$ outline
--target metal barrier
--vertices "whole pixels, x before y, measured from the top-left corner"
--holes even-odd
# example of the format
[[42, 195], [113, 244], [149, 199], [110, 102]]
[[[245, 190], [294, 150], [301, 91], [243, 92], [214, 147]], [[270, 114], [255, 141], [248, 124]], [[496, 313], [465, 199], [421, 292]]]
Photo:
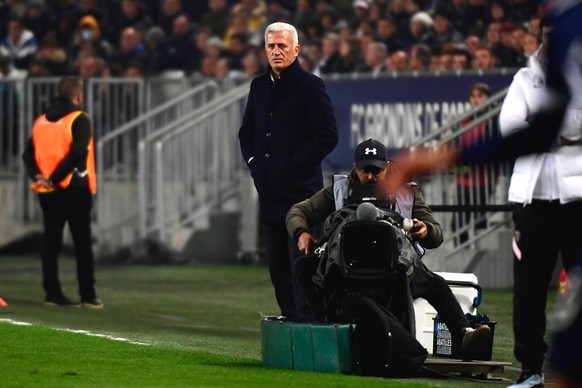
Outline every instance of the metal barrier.
[[[248, 82], [224, 94], [233, 84], [220, 85], [210, 81], [174, 77], [147, 79], [87, 79], [85, 106], [94, 124], [97, 152], [99, 188], [96, 204], [98, 240], [103, 250], [121, 248], [141, 238], [153, 237], [167, 243], [175, 231], [196, 223], [212, 210], [235, 196], [240, 176], [246, 172], [239, 168], [241, 162], [235, 130], [240, 126], [240, 116], [248, 90]], [[501, 209], [500, 205], [506, 205], [505, 197], [509, 175], [507, 166], [488, 165], [484, 167], [469, 166], [452, 172], [436, 174], [422, 183], [427, 202], [437, 211], [443, 211], [442, 223], [447, 234], [454, 224], [454, 231], [446, 240], [455, 240], [458, 247], [464, 246], [487, 227], [499, 222], [499, 217], [488, 215], [488, 211]], [[40, 210], [29, 190], [20, 157], [34, 120], [47, 106], [56, 93], [57, 78], [31, 78], [20, 81], [0, 81], [2, 117], [1, 124], [3, 146], [16, 143], [16, 151], [0, 149], [0, 177], [16, 180], [13, 222], [39, 222]], [[418, 142], [414, 146], [450, 141], [456, 145], [474, 138], [485, 138], [496, 135], [495, 120], [506, 91], [501, 91], [476, 110], [472, 110]], [[502, 222], [507, 219], [506, 214], [500, 216]]]
[[150, 110], [136, 119], [126, 123], [101, 137], [97, 143], [98, 190], [99, 194], [97, 200], [98, 232], [101, 251], [106, 252], [131, 244], [139, 238], [138, 232], [141, 226], [141, 217], [138, 204], [141, 197], [138, 180], [140, 167], [140, 161], [138, 153], [139, 144], [143, 139], [158, 136], [177, 126], [193, 119], [193, 112], [199, 114], [201, 108], [219, 95], [218, 85], [211, 81], [206, 81]]
[[[163, 77], [146, 79], [139, 78], [91, 78], [86, 80], [84, 107], [91, 118], [96, 142], [112, 133], [118, 128], [147, 112], [152, 119], [139, 127], [148, 130], [161, 126], [170, 114], [175, 118], [205, 103], [216, 94], [217, 85], [210, 86], [212, 91], [192, 91], [192, 82], [184, 79], [167, 79]], [[30, 193], [29, 185], [20, 156], [31, 133], [32, 126], [35, 120], [48, 106], [57, 93], [57, 87], [60, 77], [35, 77], [15, 80], [0, 79], [0, 179], [10, 183], [11, 208], [10, 220], [20, 224], [40, 221], [41, 215], [35, 196]], [[116, 150], [112, 153], [122, 159], [135, 158], [138, 132], [134, 137], [128, 135], [116, 143]], [[182, 97], [189, 95], [191, 99], [177, 104], [178, 108], [168, 113], [150, 114], [160, 110], [158, 106], [160, 101], [164, 102], [163, 106], [168, 107], [168, 100], [175, 99], [177, 93], [186, 90]], [[96, 159], [101, 162], [98, 154]]]
[[163, 129], [141, 141], [139, 149], [140, 158], [139, 193], [141, 238], [154, 237], [163, 243], [170, 244], [173, 232], [186, 225], [195, 225], [198, 218], [218, 209], [239, 191], [238, 180], [241, 161], [236, 140], [236, 136], [249, 87], [247, 82], [206, 105], [206, 106], [183, 117], [173, 125]]
[[[449, 171], [437, 172], [421, 181], [426, 200], [434, 211], [441, 212], [441, 217], [447, 240], [454, 242], [455, 250], [445, 253], [449, 256], [474, 243], [480, 238], [491, 233], [491, 229], [507, 224], [510, 218], [508, 211], [510, 207], [506, 198], [511, 170], [509, 163], [495, 163], [481, 165], [459, 166]], [[502, 102], [508, 89], [503, 89], [479, 106], [474, 108], [413, 144], [411, 152], [418, 146], [433, 146], [444, 143], [449, 143], [454, 147], [459, 148], [499, 136], [497, 121]]]
[[13, 177], [17, 172], [19, 163], [19, 132], [21, 125], [20, 121], [23, 119], [24, 110], [21, 98], [24, 91], [24, 82], [21, 80], [3, 80], [0, 84], [0, 178]]

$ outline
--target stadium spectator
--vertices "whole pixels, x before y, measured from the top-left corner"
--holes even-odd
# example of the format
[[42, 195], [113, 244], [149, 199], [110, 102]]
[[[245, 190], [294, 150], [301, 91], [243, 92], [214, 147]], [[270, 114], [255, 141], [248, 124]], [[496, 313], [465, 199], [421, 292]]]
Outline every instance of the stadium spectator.
[[485, 33], [485, 29], [490, 21], [489, 18], [489, 7], [488, 0], [470, 0], [463, 5], [464, 9], [463, 17], [467, 27], [465, 34], [481, 36]]
[[[208, 5], [209, 11], [203, 15], [200, 21], [200, 26], [209, 29], [213, 35], [220, 37], [221, 39], [225, 37], [231, 18], [230, 10], [228, 9], [226, 0], [208, 0]], [[239, 15], [244, 13], [242, 10], [233, 15]]]
[[418, 12], [411, 17], [409, 29], [410, 33], [410, 38], [406, 46], [409, 48], [417, 44], [425, 44], [429, 46], [434, 42], [433, 20], [428, 13], [424, 12]]
[[434, 71], [442, 70], [441, 69], [441, 58], [440, 60], [441, 55], [441, 51], [437, 49], [432, 49], [431, 52], [430, 59], [429, 70]]
[[497, 60], [493, 54], [491, 49], [488, 47], [481, 47], [476, 50], [475, 56], [473, 60], [473, 69], [491, 69], [496, 67], [496, 62]]
[[27, 5], [22, 21], [24, 26], [33, 33], [37, 41], [42, 41], [45, 35], [52, 27], [56, 20], [53, 10], [46, 5], [43, 0], [30, 0]]
[[380, 74], [386, 72], [386, 66], [385, 62], [388, 55], [386, 47], [383, 42], [374, 42], [369, 45], [365, 54], [365, 59], [366, 71], [371, 72], [372, 76], [376, 77]]
[[375, 22], [370, 19], [365, 19], [367, 20], [362, 20], [360, 23], [356, 34], [361, 37], [364, 36], [373, 36], [374, 38], [376, 31], [376, 26]]
[[396, 23], [393, 18], [387, 17], [382, 17], [377, 21], [376, 28], [376, 40], [377, 40], [385, 44], [389, 53], [391, 53], [404, 49], [404, 44], [399, 37]]
[[315, 74], [315, 67], [312, 61], [307, 55], [301, 54], [299, 55], [298, 56], [298, 60], [301, 67], [306, 71]]
[[489, 9], [490, 18], [490, 22], [496, 22], [501, 23], [508, 22], [507, 11], [507, 5], [509, 4], [499, 0], [495, 0], [491, 2]]
[[232, 69], [231, 67], [229, 58], [225, 57], [221, 57], [217, 60], [216, 65], [215, 76], [219, 78], [236, 78], [240, 73], [237, 71]]
[[429, 69], [431, 58], [431, 50], [427, 45], [423, 44], [417, 44], [412, 47], [410, 57], [410, 70], [421, 71], [425, 71]]
[[333, 73], [337, 72], [338, 62], [340, 57], [339, 48], [339, 38], [337, 34], [332, 32], [327, 32], [322, 41], [322, 58], [320, 64], [320, 70], [322, 74], [326, 74]]
[[57, 40], [53, 31], [49, 31], [43, 38], [38, 50], [34, 57], [33, 61], [40, 60], [47, 68], [49, 72], [49, 75], [63, 75], [67, 73], [68, 69], [68, 59], [66, 51], [59, 45]]
[[313, 9], [309, 0], [297, 0], [296, 7], [293, 19], [295, 25], [299, 31], [307, 31], [308, 26], [315, 18]]
[[323, 55], [322, 49], [322, 45], [320, 41], [313, 41], [308, 44], [308, 47], [306, 56], [310, 61], [312, 66], [310, 72], [316, 75], [321, 76], [321, 67], [320, 65], [322, 61]]
[[478, 48], [482, 46], [481, 40], [478, 36], [474, 35], [469, 35], [465, 40], [465, 46], [471, 57], [475, 56], [475, 54]]
[[327, 32], [328, 33], [334, 30], [334, 28], [338, 20], [337, 16], [334, 9], [332, 8], [327, 8], [320, 13], [319, 20], [321, 24], [323, 30]]
[[253, 53], [249, 53], [242, 59], [242, 71], [245, 76], [249, 77], [253, 77], [262, 74], [263, 70], [260, 64], [259, 58]]
[[68, 13], [68, 16], [73, 26], [78, 25], [82, 19], [88, 16], [92, 16], [98, 25], [104, 39], [109, 40], [112, 35], [110, 16], [107, 11], [107, 8], [99, 5], [97, 0], [78, 0]]
[[250, 28], [248, 15], [244, 12], [240, 12], [240, 13], [232, 15], [229, 21], [227, 30], [224, 34], [223, 38], [224, 48], [229, 49], [231, 44], [230, 40], [233, 35], [241, 34], [246, 36], [247, 40], [251, 40], [257, 37], [258, 33]]
[[[196, 33], [195, 35], [195, 39], [196, 47], [199, 51], [204, 52], [206, 52], [207, 46], [207, 44], [210, 38], [212, 38], [212, 34], [209, 28], [199, 28]], [[222, 48], [222, 43], [220, 39], [216, 38], [220, 42], [218, 42]]]
[[148, 60], [146, 70], [146, 74], [150, 75], [154, 75], [158, 73], [162, 70], [162, 63], [166, 50], [167, 38], [163, 30], [157, 26], [151, 26], [146, 32], [144, 39], [145, 48]]
[[339, 58], [337, 62], [336, 72], [341, 73], [349, 73], [353, 72], [357, 69], [362, 67], [364, 59], [359, 51], [359, 47], [358, 45], [357, 38], [353, 37], [346, 38], [341, 38], [340, 42], [339, 51]]
[[501, 44], [501, 33], [502, 23], [498, 22], [492, 22], [487, 25], [487, 30], [486, 35], [484, 41], [485, 44], [491, 47]]
[[100, 27], [96, 19], [92, 16], [84, 16], [79, 22], [75, 31], [73, 43], [70, 48], [70, 53], [68, 54], [70, 63], [74, 62], [79, 56], [82, 51], [90, 51], [95, 55], [108, 61], [114, 55], [114, 48], [107, 40], [103, 38]]
[[408, 54], [404, 51], [400, 50], [395, 52], [390, 55], [386, 62], [387, 67], [387, 71], [405, 71], [409, 70], [409, 58]]
[[0, 40], [4, 39], [6, 37], [7, 33], [7, 29], [8, 21], [11, 15], [11, 9], [10, 5], [6, 2], [1, 2], [0, 5]]
[[[246, 13], [248, 17], [249, 28], [254, 31], [260, 31], [265, 23], [266, 17], [266, 5], [264, 0], [240, 0], [240, 2], [232, 7], [231, 13], [236, 14], [240, 12]], [[297, 5], [299, 7], [299, 1]]]
[[495, 55], [498, 59], [498, 67], [521, 67], [525, 65], [525, 57], [521, 52], [521, 46], [516, 41], [514, 31], [516, 31], [516, 27], [510, 23], [504, 23], [501, 27], [500, 33], [501, 39], [500, 44], [495, 46], [494, 51]]
[[465, 49], [458, 48], [453, 55], [453, 70], [467, 70], [472, 68], [472, 59], [470, 53]]
[[464, 39], [463, 35], [458, 31], [455, 28], [451, 21], [452, 16], [449, 13], [446, 8], [442, 7], [436, 10], [433, 16], [433, 26], [434, 34], [431, 43], [433, 48], [440, 49], [447, 43], [461, 43]]
[[444, 71], [454, 70], [454, 55], [456, 51], [456, 47], [453, 43], [448, 43], [442, 48], [441, 53], [439, 57], [440, 66], [440, 70], [446, 70]]
[[537, 36], [532, 34], [528, 32], [524, 35], [522, 48], [523, 50], [524, 55], [529, 58], [530, 57], [535, 54], [539, 46], [539, 40]]
[[0, 55], [9, 59], [14, 67], [21, 70], [26, 70], [30, 64], [38, 48], [38, 44], [36, 39], [31, 31], [26, 29], [25, 28], [21, 19], [17, 17], [11, 17], [8, 23], [8, 35], [0, 41]]
[[535, 15], [530, 18], [528, 23], [527, 24], [527, 28], [529, 33], [534, 35], [536, 36], [540, 36], [541, 32], [540, 31], [540, 24], [541, 18], [542, 17]]
[[399, 30], [403, 36], [402, 37], [407, 47], [410, 47], [412, 41], [412, 45], [416, 42], [410, 40], [411, 36], [410, 35], [411, 31], [410, 28], [411, 22], [413, 17], [421, 12], [426, 14], [428, 16], [427, 21], [430, 22], [430, 27], [432, 27], [432, 19], [428, 13], [424, 10], [423, 4], [423, 0], [398, 0], [401, 4], [401, 11], [398, 16]]
[[180, 15], [174, 19], [172, 34], [169, 36], [166, 48], [161, 58], [160, 62], [162, 70], [184, 70], [186, 74], [189, 74], [198, 68], [202, 54], [197, 48], [194, 38], [191, 23], [185, 15]]
[[27, 72], [27, 76], [30, 77], [47, 77], [51, 75], [50, 71], [45, 60], [41, 58], [34, 58], [29, 67]]
[[216, 69], [217, 63], [220, 57], [215, 57], [207, 55], [205, 55], [202, 60], [199, 73], [203, 76], [206, 77], [216, 77]]
[[[292, 14], [286, 6], [285, 1], [275, 0], [269, 0], [266, 4], [265, 24], [269, 24], [278, 21], [285, 22], [289, 22], [292, 18]], [[314, 9], [316, 13], [315, 18], [321, 26], [321, 13], [325, 10], [318, 7], [319, 3], [317, 3]]]
[[516, 25], [514, 30], [512, 31], [513, 45], [514, 49], [520, 53], [523, 53], [523, 44], [524, 44], [523, 40], [525, 36], [527, 33], [527, 29], [522, 25]]
[[223, 43], [221, 39], [217, 37], [210, 37], [206, 42], [206, 46], [203, 52], [205, 57], [209, 57], [215, 59], [213, 60], [218, 60], [219, 57], [224, 55]]
[[533, 16], [537, 14], [538, 10], [538, 3], [542, 3], [540, 2], [525, 0], [514, 0], [509, 2], [510, 6], [508, 10], [508, 20], [516, 22], [522, 22], [528, 20]]
[[163, 29], [166, 34], [166, 36], [170, 36], [172, 32], [174, 20], [179, 16], [183, 15], [186, 16], [186, 12], [183, 8], [182, 0], [162, 0], [161, 8], [157, 18], [157, 25]]
[[232, 69], [238, 70], [242, 69], [242, 61], [250, 49], [248, 42], [248, 38], [246, 34], [242, 33], [236, 33], [231, 36], [231, 42], [229, 50], [229, 63]]
[[119, 47], [112, 57], [112, 62], [123, 69], [127, 68], [130, 63], [135, 63], [139, 62], [145, 66], [148, 58], [143, 40], [143, 33], [132, 27], [126, 27], [122, 32], [119, 41]]
[[[359, 29], [361, 21], [369, 19], [369, 0], [355, 0], [353, 4], [353, 17], [348, 21], [355, 32]], [[358, 36], [359, 34], [362, 32], [358, 32]]]
[[146, 31], [153, 25], [153, 21], [149, 15], [146, 8], [142, 2], [142, 0], [122, 0], [119, 7], [116, 11], [112, 24], [112, 36], [110, 37], [111, 41], [116, 42], [124, 29], [128, 27], [133, 27], [141, 31]]
[[105, 61], [101, 58], [88, 53], [86, 54], [81, 53], [77, 61], [77, 73], [81, 78], [86, 79], [94, 77], [99, 77], [103, 76], [104, 68], [105, 70], [106, 65]]

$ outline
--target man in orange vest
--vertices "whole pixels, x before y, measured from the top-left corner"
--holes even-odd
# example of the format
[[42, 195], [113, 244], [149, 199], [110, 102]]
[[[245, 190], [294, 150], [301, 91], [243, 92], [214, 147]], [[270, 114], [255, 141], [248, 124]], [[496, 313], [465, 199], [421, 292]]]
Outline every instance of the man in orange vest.
[[[32, 129], [32, 135], [28, 141], [23, 156], [28, 175], [34, 181], [31, 187], [38, 195], [43, 214], [44, 231], [42, 253], [43, 286], [46, 294], [45, 303], [49, 305], [98, 309], [103, 307], [103, 302], [96, 298], [90, 217], [93, 197], [96, 191], [96, 181], [93, 136], [90, 118], [80, 108], [83, 101], [83, 82], [77, 77], [66, 77], [60, 80], [58, 87], [58, 96], [53, 100], [44, 114], [37, 118]], [[64, 295], [58, 276], [58, 257], [63, 244], [63, 233], [65, 222], [69, 224], [74, 243], [81, 303], [72, 300]]]

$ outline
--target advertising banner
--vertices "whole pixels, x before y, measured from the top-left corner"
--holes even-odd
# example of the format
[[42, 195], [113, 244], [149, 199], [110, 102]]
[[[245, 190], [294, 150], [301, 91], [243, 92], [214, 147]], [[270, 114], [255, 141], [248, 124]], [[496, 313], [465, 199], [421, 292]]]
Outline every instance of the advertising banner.
[[374, 138], [382, 142], [393, 152], [408, 147], [414, 142], [470, 109], [469, 102], [469, 88], [476, 83], [485, 83], [490, 86], [492, 95], [510, 85], [514, 71], [507, 74], [479, 75], [408, 76], [361, 79], [325, 79], [325, 83], [332, 101], [338, 123], [339, 141], [335, 150], [324, 162], [324, 170], [334, 172], [350, 170], [353, 157], [353, 150], [358, 143], [368, 138]]

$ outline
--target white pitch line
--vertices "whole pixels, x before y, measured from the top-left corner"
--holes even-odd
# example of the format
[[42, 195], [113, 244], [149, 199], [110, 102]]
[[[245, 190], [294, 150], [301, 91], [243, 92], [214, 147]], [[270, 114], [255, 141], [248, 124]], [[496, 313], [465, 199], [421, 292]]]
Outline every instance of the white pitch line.
[[[109, 335], [105, 334], [95, 333], [85, 330], [74, 329], [62, 328], [48, 328], [54, 330], [86, 335], [88, 336], [105, 338], [116, 341], [125, 342], [136, 345], [143, 345], [148, 346], [151, 344], [131, 340], [126, 338], [120, 337], [116, 337]], [[5, 322], [13, 325], [20, 326], [34, 326], [33, 324], [26, 322], [5, 318], [0, 318], [0, 322]]]

